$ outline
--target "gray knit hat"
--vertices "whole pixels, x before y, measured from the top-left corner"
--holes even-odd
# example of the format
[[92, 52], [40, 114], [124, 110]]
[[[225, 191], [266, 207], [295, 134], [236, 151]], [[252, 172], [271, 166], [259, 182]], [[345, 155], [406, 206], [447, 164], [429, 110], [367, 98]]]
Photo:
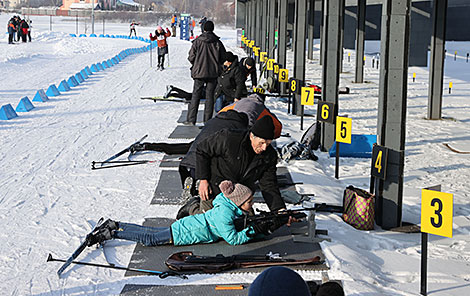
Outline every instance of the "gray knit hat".
[[249, 199], [252, 194], [252, 193], [251, 189], [246, 186], [243, 185], [238, 183], [233, 184], [231, 181], [227, 180], [220, 182], [219, 188], [224, 195], [226, 197], [236, 204], [238, 206], [242, 205], [245, 201]]

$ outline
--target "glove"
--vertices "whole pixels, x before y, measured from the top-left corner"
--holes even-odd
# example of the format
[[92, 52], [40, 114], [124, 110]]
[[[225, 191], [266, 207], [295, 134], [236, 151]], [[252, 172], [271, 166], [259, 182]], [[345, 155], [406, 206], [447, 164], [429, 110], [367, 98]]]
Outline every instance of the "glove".
[[274, 232], [276, 230], [285, 224], [286, 224], [287, 221], [282, 221], [285, 220], [280, 217], [276, 217], [272, 219], [271, 218], [269, 229], [268, 229], [270, 233]]
[[255, 234], [261, 234], [268, 235], [271, 233], [270, 229], [272, 226], [272, 222], [270, 221], [262, 221], [252, 226], [253, 230], [254, 230]]

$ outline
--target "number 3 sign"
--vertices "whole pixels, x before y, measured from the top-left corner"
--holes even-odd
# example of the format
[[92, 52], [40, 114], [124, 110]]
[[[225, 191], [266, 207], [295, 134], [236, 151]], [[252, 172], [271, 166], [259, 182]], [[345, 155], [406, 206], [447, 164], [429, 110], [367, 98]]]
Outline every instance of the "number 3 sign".
[[421, 231], [432, 234], [448, 237], [452, 237], [453, 215], [453, 194], [447, 193], [424, 189], [422, 189], [421, 220]]

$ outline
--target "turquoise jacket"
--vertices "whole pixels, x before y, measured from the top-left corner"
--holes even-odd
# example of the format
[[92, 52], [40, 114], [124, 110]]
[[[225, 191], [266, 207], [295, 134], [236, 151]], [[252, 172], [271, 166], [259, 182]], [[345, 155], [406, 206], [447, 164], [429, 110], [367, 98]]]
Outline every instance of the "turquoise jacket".
[[245, 243], [251, 239], [246, 233], [253, 234], [254, 232], [251, 226], [240, 231], [236, 231], [233, 220], [243, 215], [243, 211], [221, 193], [213, 200], [213, 208], [205, 213], [186, 217], [175, 222], [171, 226], [174, 245], [189, 245], [201, 243], [210, 243], [215, 242], [222, 238], [231, 245], [239, 245]]

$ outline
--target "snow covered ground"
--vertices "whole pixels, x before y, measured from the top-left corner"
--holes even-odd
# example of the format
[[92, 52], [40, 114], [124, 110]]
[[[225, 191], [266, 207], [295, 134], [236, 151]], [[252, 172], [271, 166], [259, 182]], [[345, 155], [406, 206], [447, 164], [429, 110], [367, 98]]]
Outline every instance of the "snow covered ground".
[[[185, 105], [139, 100], [141, 96], [161, 95], [169, 83], [190, 91], [192, 86], [187, 55], [191, 43], [170, 38], [170, 67], [162, 72], [149, 67], [149, 53], [132, 55], [119, 64], [95, 75], [70, 91], [45, 103], [35, 103], [36, 109], [9, 121], [0, 121], [0, 267], [0, 289], [2, 295], [117, 295], [125, 284], [191, 284], [251, 282], [257, 275], [253, 273], [210, 275], [193, 275], [186, 281], [171, 278], [141, 277], [125, 278], [121, 271], [76, 266], [69, 268], [64, 279], [58, 279], [56, 273], [59, 263], [45, 263], [48, 253], [63, 258], [71, 254], [89, 230], [87, 220], [94, 221], [103, 216], [118, 220], [140, 223], [147, 217], [174, 217], [178, 206], [149, 205], [161, 171], [156, 164], [114, 169], [90, 171], [91, 162], [105, 159], [146, 134], [148, 141], [166, 141]], [[433, 295], [470, 295], [470, 207], [469, 202], [470, 156], [452, 152], [441, 144], [449, 143], [462, 150], [470, 151], [470, 63], [466, 63], [466, 52], [470, 52], [470, 42], [447, 42], [448, 54], [445, 65], [444, 121], [426, 121], [428, 69], [415, 67], [409, 69], [405, 189], [403, 203], [403, 221], [420, 222], [420, 189], [442, 183], [442, 191], [454, 194], [454, 238], [430, 237], [428, 291]], [[380, 230], [364, 232], [356, 230], [346, 224], [336, 215], [317, 214], [317, 222], [320, 228], [328, 229], [332, 242], [321, 243], [330, 265], [329, 278], [343, 280], [347, 295], [411, 295], [419, 293], [420, 235], [389, 232]], [[37, 90], [59, 82], [89, 65], [112, 57], [124, 49], [144, 46], [142, 41], [104, 38], [72, 38], [67, 34], [75, 32], [75, 22], [61, 18], [54, 18], [53, 31], [49, 32], [49, 17], [33, 17], [33, 43], [8, 45], [6, 33], [0, 40], [0, 105], [11, 103], [14, 109], [22, 96], [33, 97]], [[344, 188], [349, 184], [368, 189], [370, 166], [370, 159], [341, 158], [340, 180], [334, 180], [334, 160], [319, 152], [319, 162], [293, 161], [288, 166], [295, 180], [304, 182], [297, 189], [302, 192], [314, 193], [318, 200], [340, 204]], [[350, 63], [345, 62], [340, 85], [351, 87], [351, 95], [340, 95], [340, 114], [346, 114], [353, 119], [353, 133], [375, 134], [377, 121], [378, 70], [370, 68], [372, 55], [379, 51], [377, 42], [368, 42], [366, 46], [367, 57], [364, 84], [354, 84], [354, 51]], [[280, 117], [286, 131], [296, 139], [300, 139], [299, 118], [286, 115], [287, 105], [271, 99], [266, 103]], [[113, 240], [108, 248], [114, 260], [127, 266], [135, 245]], [[215, 28], [228, 49], [242, 55], [243, 51], [236, 47], [236, 30]], [[313, 61], [308, 62], [307, 78], [316, 83], [322, 83], [317, 49]], [[128, 34], [128, 24], [106, 23], [106, 34]], [[78, 259], [105, 263], [100, 251], [89, 248]], [[304, 279], [320, 279], [320, 274], [313, 272], [300, 272]], [[154, 28], [139, 26], [136, 31], [145, 38]], [[161, 153], [148, 153], [144, 157], [162, 159]], [[0, 23], [6, 24], [11, 15], [1, 14]], [[452, 94], [448, 94], [447, 85], [453, 81]], [[313, 122], [313, 118], [306, 118], [306, 126]], [[416, 72], [416, 82], [412, 82], [412, 72]], [[458, 54], [457, 61], [452, 60], [455, 50]], [[102, 33], [98, 23], [94, 32]]]

